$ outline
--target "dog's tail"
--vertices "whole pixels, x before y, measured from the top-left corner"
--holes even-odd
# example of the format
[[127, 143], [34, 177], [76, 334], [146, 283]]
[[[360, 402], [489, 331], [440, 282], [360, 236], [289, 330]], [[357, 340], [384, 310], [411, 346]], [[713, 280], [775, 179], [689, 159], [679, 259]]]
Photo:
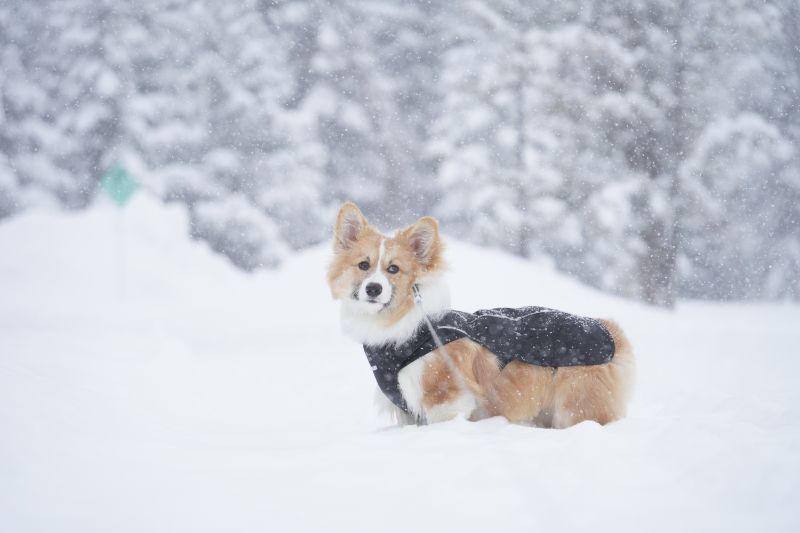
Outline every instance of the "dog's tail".
[[612, 320], [604, 319], [599, 320], [604, 325], [611, 335], [615, 345], [615, 353], [613, 359], [609, 364], [613, 367], [616, 381], [621, 400], [623, 405], [627, 406], [634, 389], [635, 382], [636, 366], [633, 348], [631, 343], [618, 324]]

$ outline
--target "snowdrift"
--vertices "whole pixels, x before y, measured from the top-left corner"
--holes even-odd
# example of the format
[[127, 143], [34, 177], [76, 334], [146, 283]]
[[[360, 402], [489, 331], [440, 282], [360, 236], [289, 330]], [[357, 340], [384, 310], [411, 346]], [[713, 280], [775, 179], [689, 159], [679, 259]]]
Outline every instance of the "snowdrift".
[[639, 370], [637, 391], [629, 418], [605, 427], [589, 422], [561, 431], [512, 426], [499, 418], [472, 424], [462, 420], [425, 427], [394, 428], [372, 409], [374, 383], [360, 347], [339, 334], [337, 310], [324, 283], [327, 245], [289, 257], [277, 270], [246, 275], [200, 243], [189, 240], [184, 212], [139, 195], [121, 215], [105, 203], [79, 213], [28, 212], [0, 224], [0, 524], [8, 532], [347, 531], [665, 531], [796, 531], [800, 525], [796, 501], [800, 486], [800, 391], [797, 385], [800, 308], [788, 305], [730, 305], [684, 302], [672, 313], [600, 294], [558, 274], [545, 263], [534, 263], [448, 240], [454, 308], [536, 304], [620, 321], [637, 347]]

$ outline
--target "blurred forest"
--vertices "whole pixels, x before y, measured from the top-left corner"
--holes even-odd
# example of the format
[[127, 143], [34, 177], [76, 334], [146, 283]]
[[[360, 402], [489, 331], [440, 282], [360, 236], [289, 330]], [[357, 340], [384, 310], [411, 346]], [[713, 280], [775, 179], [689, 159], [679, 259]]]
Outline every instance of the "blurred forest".
[[0, 0], [0, 219], [34, 206], [81, 209], [98, 197], [100, 177], [116, 163], [123, 165], [144, 187], [165, 200], [187, 205], [194, 234], [246, 270], [277, 265], [287, 253], [328, 239], [333, 212], [343, 199], [355, 200], [384, 230], [406, 224], [424, 213], [439, 216], [447, 235], [530, 257], [550, 256], [559, 268], [588, 283], [620, 295], [669, 306], [679, 297], [719, 299], [800, 299], [800, 4], [795, 0], [589, 0], [585, 1], [307, 0], [140, 0]]

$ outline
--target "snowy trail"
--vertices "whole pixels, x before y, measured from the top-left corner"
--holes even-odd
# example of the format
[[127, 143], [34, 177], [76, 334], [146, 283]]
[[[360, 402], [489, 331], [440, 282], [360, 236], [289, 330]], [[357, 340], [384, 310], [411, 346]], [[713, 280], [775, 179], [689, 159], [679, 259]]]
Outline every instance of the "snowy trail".
[[797, 386], [800, 307], [787, 305], [682, 303], [675, 312], [660, 311], [597, 293], [553, 272], [549, 267], [455, 242], [449, 250], [455, 308], [535, 304], [619, 320], [637, 347], [640, 380], [629, 418], [604, 428], [589, 422], [564, 431], [514, 427], [497, 418], [474, 424], [459, 420], [427, 427], [393, 428], [372, 409], [373, 379], [359, 346], [339, 334], [337, 310], [324, 285], [326, 246], [296, 255], [277, 271], [245, 276], [200, 244], [186, 240], [184, 215], [139, 197], [126, 212], [128, 252], [127, 299], [116, 300], [113, 246], [114, 214], [108, 205], [77, 214], [29, 213], [0, 224], [0, 530], [9, 532], [354, 531], [462, 530], [552, 531], [797, 531], [800, 521], [796, 500], [800, 488], [800, 391]]

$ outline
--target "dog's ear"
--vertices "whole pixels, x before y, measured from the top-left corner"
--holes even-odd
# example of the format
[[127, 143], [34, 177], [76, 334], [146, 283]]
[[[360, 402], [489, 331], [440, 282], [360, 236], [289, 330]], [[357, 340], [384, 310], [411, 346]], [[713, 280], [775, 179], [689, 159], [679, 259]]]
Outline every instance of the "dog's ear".
[[437, 220], [429, 216], [421, 218], [415, 223], [403, 232], [411, 249], [419, 262], [427, 268], [431, 268], [441, 260], [442, 244], [439, 235], [439, 229]]
[[346, 202], [340, 209], [338, 214], [335, 228], [334, 249], [339, 250], [349, 249], [352, 244], [356, 241], [361, 233], [368, 225], [367, 221], [357, 206], [351, 202]]

